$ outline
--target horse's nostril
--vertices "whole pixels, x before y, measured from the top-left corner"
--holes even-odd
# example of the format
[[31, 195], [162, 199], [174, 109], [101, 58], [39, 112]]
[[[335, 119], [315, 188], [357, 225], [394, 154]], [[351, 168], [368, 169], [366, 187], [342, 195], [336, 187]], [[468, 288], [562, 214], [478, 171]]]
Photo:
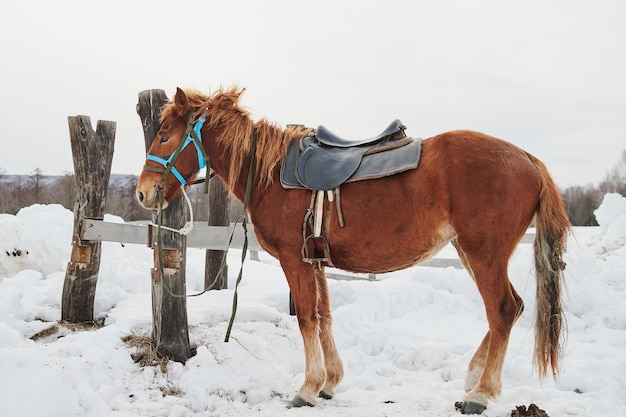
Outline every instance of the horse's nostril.
[[136, 196], [139, 202], [142, 203], [144, 202], [145, 198], [145, 196], [143, 192], [139, 191], [136, 194]]

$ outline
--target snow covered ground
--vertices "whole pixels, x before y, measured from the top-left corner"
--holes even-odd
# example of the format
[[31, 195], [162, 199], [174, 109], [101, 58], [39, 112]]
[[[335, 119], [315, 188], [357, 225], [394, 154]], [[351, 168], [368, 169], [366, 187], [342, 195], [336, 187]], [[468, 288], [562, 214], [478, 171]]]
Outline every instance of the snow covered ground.
[[[277, 261], [262, 253], [260, 262], [247, 261], [239, 296], [239, 308], [229, 344], [223, 342], [231, 308], [232, 290], [216, 291], [187, 300], [191, 340], [198, 353], [185, 364], [169, 363], [165, 374], [159, 367], [141, 367], [130, 358], [135, 349], [121, 341], [126, 335], [151, 335], [150, 269], [152, 265], [152, 251], [145, 246], [104, 243], [94, 312], [106, 325], [96, 330], [73, 330], [60, 326], [48, 336], [32, 340], [32, 336], [58, 325], [63, 280], [71, 248], [73, 213], [57, 205], [36, 205], [22, 209], [16, 216], [0, 213], [0, 415], [4, 417], [241, 416], [457, 416], [453, 403], [462, 399], [466, 366], [486, 330], [485, 311], [473, 282], [463, 269], [418, 267], [380, 276], [376, 282], [329, 280], [334, 317], [334, 333], [347, 371], [334, 400], [321, 400], [315, 408], [285, 409], [303, 379], [304, 355], [296, 319], [288, 314], [288, 287]], [[521, 244], [510, 263], [510, 277], [527, 306], [513, 330], [503, 373], [503, 394], [484, 411], [485, 416], [509, 416], [516, 405], [535, 403], [551, 416], [626, 416], [626, 198], [609, 193], [596, 213], [600, 227], [576, 229], [570, 240], [566, 271], [568, 336], [561, 379], [541, 384], [532, 368], [534, 282], [531, 245]], [[204, 261], [203, 250], [189, 249], [187, 277], [190, 294], [202, 289]], [[229, 258], [230, 271], [238, 271], [240, 253], [232, 249]], [[122, 221], [107, 215], [106, 221]]]

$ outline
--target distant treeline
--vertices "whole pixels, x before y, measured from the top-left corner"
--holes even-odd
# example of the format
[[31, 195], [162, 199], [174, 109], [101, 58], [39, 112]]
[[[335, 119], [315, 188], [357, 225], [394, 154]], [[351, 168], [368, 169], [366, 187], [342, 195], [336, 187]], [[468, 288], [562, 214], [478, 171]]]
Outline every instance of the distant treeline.
[[[9, 175], [0, 167], [0, 213], [16, 214], [21, 208], [36, 204], [60, 204], [69, 210], [73, 210], [76, 196], [76, 187], [74, 174], [68, 172], [61, 176], [45, 176], [40, 169], [36, 169], [29, 175]], [[626, 196], [626, 151], [624, 151], [619, 162], [608, 172], [604, 180], [597, 185], [571, 186], [561, 191], [570, 221], [576, 226], [597, 226], [594, 211], [599, 206], [605, 193], [613, 192]], [[151, 218], [151, 212], [142, 208], [135, 199], [135, 188], [138, 176], [112, 174], [109, 184], [105, 213], [119, 216], [126, 221], [145, 220]], [[206, 221], [208, 216], [208, 197], [204, 192], [204, 186], [192, 186], [187, 190], [194, 212], [194, 220]], [[238, 201], [231, 199], [231, 219], [237, 218], [242, 210], [242, 206]]]
[[[21, 208], [36, 204], [59, 204], [72, 211], [76, 200], [76, 186], [74, 174], [68, 172], [60, 176], [46, 176], [37, 168], [31, 175], [7, 175], [0, 170], [0, 213], [16, 214]], [[112, 174], [109, 183], [105, 208], [105, 213], [119, 216], [126, 221], [147, 220], [151, 218], [151, 211], [144, 209], [135, 199], [135, 189], [138, 177], [134, 175], [126, 175]], [[194, 212], [194, 220], [201, 221], [206, 221], [208, 217], [208, 196], [204, 192], [204, 187], [200, 185], [191, 187], [187, 190]], [[231, 202], [231, 218], [236, 219], [242, 211], [242, 205], [234, 199]]]

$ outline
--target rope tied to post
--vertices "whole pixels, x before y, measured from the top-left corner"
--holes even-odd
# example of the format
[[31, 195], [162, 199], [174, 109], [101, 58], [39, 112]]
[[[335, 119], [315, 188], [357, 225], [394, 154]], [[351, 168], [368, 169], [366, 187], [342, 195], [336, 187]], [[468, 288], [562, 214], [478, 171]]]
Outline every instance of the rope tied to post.
[[180, 229], [173, 228], [162, 225], [161, 217], [160, 213], [161, 213], [164, 200], [163, 199], [163, 189], [157, 189], [157, 194], [159, 202], [159, 215], [158, 217], [159, 221], [155, 224], [154, 222], [150, 222], [149, 225], [154, 226], [162, 230], [166, 230], [172, 232], [182, 235], [188, 235], [193, 229], [193, 210], [191, 202], [185, 190], [184, 185], [181, 185], [181, 192], [184, 197], [188, 207], [190, 215], [190, 220], [185, 223]]

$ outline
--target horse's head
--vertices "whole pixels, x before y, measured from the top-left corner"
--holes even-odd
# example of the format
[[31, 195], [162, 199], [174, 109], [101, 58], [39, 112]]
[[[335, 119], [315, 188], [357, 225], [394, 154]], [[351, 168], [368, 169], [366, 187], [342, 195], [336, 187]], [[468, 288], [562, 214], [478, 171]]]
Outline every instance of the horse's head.
[[188, 98], [183, 90], [178, 88], [173, 102], [164, 107], [161, 117], [161, 127], [153, 141], [148, 153], [145, 165], [137, 183], [136, 196], [139, 202], [147, 209], [165, 208], [180, 192], [180, 187], [185, 185], [192, 178], [205, 166], [206, 155], [201, 140], [200, 132], [206, 115], [202, 108], [198, 109], [191, 106]]
[[[214, 173], [218, 174], [234, 195], [242, 200], [252, 156], [254, 163], [255, 180], [260, 184], [266, 186], [270, 184], [291, 140], [310, 134], [312, 130], [289, 129], [285, 131], [263, 119], [256, 123], [251, 120], [248, 110], [239, 105], [239, 99], [245, 90], [236, 86], [225, 90], [221, 89], [209, 96], [193, 90], [178, 89], [172, 102], [163, 107], [161, 115], [161, 127], [149, 149], [147, 159], [136, 186], [136, 197], [146, 209], [164, 208], [179, 194], [181, 187], [191, 180], [208, 162], [207, 154], [213, 158], [210, 165]], [[256, 137], [263, 139], [257, 143]], [[260, 157], [254, 158], [255, 152]]]

